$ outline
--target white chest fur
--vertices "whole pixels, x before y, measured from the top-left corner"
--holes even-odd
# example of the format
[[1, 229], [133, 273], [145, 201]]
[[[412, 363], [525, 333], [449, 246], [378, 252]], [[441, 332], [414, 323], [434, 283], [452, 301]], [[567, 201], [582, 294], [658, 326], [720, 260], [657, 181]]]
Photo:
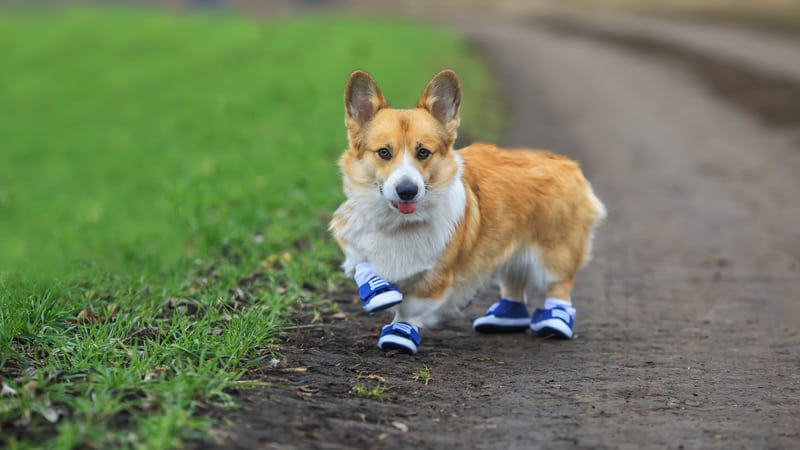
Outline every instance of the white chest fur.
[[347, 272], [359, 262], [370, 262], [377, 273], [391, 282], [398, 283], [434, 269], [439, 257], [452, 238], [454, 232], [465, 211], [466, 194], [460, 172], [448, 186], [440, 191], [429, 191], [412, 217], [404, 215], [393, 209], [379, 193], [372, 190], [361, 190], [346, 186], [348, 198], [337, 212], [347, 222], [345, 226], [336, 231], [337, 236], [346, 241], [346, 260], [343, 266]]

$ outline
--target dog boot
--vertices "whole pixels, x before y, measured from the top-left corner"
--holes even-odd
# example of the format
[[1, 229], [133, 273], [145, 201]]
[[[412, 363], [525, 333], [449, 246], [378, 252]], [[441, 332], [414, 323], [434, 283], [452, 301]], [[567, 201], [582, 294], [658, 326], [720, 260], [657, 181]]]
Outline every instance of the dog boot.
[[402, 302], [403, 296], [396, 286], [374, 273], [369, 263], [361, 263], [356, 266], [355, 279], [359, 287], [359, 295], [361, 299], [363, 309], [368, 312], [374, 312], [384, 310], [396, 305]]
[[417, 327], [405, 322], [396, 322], [383, 326], [378, 342], [378, 347], [384, 351], [393, 350], [397, 350], [404, 353], [413, 354], [417, 352], [421, 339]]
[[473, 330], [484, 333], [502, 333], [521, 332], [526, 330], [530, 325], [530, 316], [526, 307], [523, 303], [507, 299], [501, 299], [489, 308], [484, 316], [477, 318], [473, 323]]
[[530, 328], [533, 332], [542, 337], [552, 337], [566, 339], [571, 339], [573, 336], [573, 328], [574, 318], [576, 311], [569, 302], [563, 300], [552, 298], [548, 298], [545, 302], [545, 308], [536, 308], [530, 323]]

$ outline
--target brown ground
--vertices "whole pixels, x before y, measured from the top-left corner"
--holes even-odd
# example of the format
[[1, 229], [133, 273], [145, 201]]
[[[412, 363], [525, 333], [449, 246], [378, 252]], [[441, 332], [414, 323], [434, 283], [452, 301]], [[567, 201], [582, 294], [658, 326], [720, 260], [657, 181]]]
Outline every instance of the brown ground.
[[[527, 335], [483, 336], [471, 332], [470, 322], [494, 300], [491, 293], [481, 296], [465, 314], [436, 329], [425, 330], [419, 355], [384, 354], [375, 347], [377, 332], [389, 317], [365, 315], [354, 300], [355, 286], [338, 299], [344, 314], [322, 318], [324, 323], [298, 327], [285, 333], [284, 360], [264, 374], [272, 387], [237, 393], [242, 409], [217, 413], [228, 425], [216, 430], [220, 441], [196, 444], [202, 448], [690, 448], [800, 448], [800, 176], [799, 80], [770, 75], [769, 68], [748, 67], [744, 62], [713, 58], [645, 36], [623, 38], [588, 28], [536, 21], [483, 18], [480, 23], [461, 19], [457, 25], [469, 35], [491, 64], [513, 112], [506, 143], [549, 147], [579, 159], [609, 211], [609, 220], [599, 231], [594, 263], [581, 273], [574, 297], [577, 308], [576, 337], [573, 341], [544, 340]], [[380, 399], [359, 396], [354, 392], [355, 386], [386, 388]], [[736, 79], [734, 88], [722, 88], [727, 73]], [[419, 376], [422, 369], [431, 372], [427, 382]]]

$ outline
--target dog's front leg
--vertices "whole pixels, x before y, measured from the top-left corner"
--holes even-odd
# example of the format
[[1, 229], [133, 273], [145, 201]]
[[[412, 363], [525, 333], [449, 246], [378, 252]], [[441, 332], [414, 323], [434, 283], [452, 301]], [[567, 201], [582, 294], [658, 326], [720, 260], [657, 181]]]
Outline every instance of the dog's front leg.
[[419, 333], [421, 327], [431, 324], [439, 314], [439, 310], [443, 302], [438, 300], [407, 296], [401, 304], [397, 306], [393, 322], [382, 327], [377, 346], [383, 350], [397, 350], [404, 353], [415, 354], [420, 344], [421, 338]]
[[410, 295], [407, 295], [403, 303], [396, 308], [393, 322], [403, 322], [408, 323], [418, 328], [435, 325], [438, 320], [443, 301], [429, 298], [422, 298]]
[[419, 331], [423, 326], [431, 326], [437, 323], [441, 315], [447, 307], [449, 295], [451, 294], [452, 274], [441, 274], [437, 276], [423, 278], [395, 309], [395, 316], [393, 322], [383, 327], [378, 342], [378, 347], [384, 350], [398, 350], [413, 354], [417, 352], [421, 339]]
[[343, 244], [340, 241], [340, 246], [345, 256], [345, 259], [341, 265], [341, 267], [346, 276], [353, 278], [355, 274], [356, 268], [359, 264], [369, 262], [366, 256], [351, 245]]
[[390, 308], [400, 303], [403, 299], [403, 295], [397, 287], [375, 272], [367, 257], [350, 245], [340, 245], [345, 255], [345, 260], [341, 266], [346, 275], [354, 279], [358, 287], [363, 309], [368, 312], [374, 312]]

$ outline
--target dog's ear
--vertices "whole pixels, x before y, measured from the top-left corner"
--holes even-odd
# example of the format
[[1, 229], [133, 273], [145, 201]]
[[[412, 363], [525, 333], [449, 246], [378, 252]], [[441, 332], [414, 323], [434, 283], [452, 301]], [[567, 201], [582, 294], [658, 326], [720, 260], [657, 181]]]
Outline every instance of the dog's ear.
[[433, 77], [425, 89], [417, 105], [418, 108], [424, 108], [430, 112], [436, 119], [444, 125], [448, 133], [455, 139], [456, 131], [459, 125], [459, 111], [461, 100], [461, 87], [460, 82], [455, 72], [451, 70], [443, 70]]
[[388, 106], [388, 105], [377, 84], [371, 76], [366, 72], [358, 70], [352, 73], [347, 82], [344, 95], [345, 109], [345, 123], [350, 133], [352, 142], [352, 135], [358, 132], [366, 123], [370, 121], [379, 110]]

